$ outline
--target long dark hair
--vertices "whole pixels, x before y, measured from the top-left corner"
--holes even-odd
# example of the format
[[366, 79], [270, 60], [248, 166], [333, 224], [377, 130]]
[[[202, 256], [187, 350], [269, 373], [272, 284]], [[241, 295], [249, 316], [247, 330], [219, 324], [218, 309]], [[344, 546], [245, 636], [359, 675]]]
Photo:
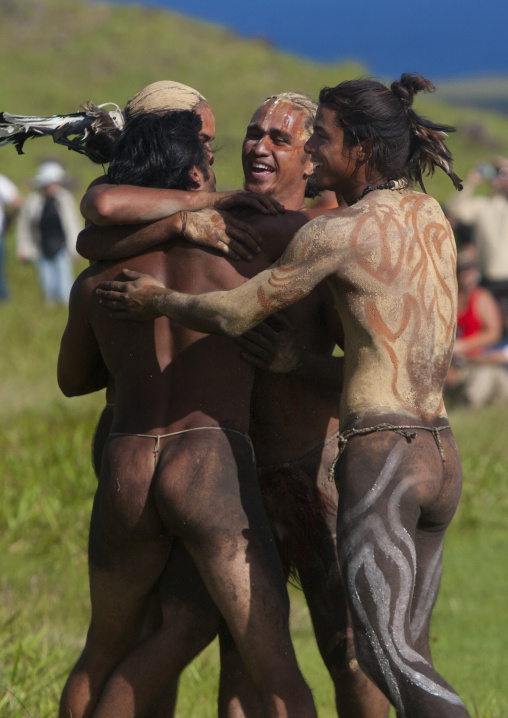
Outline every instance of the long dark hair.
[[128, 184], [148, 187], [189, 190], [198, 186], [189, 174], [194, 167], [202, 169], [205, 179], [209, 179], [205, 150], [199, 135], [202, 125], [201, 119], [194, 111], [182, 110], [163, 113], [149, 113], [133, 118], [126, 126], [115, 145], [107, 174], [111, 182], [117, 184]]
[[402, 75], [399, 81], [393, 82], [389, 88], [377, 81], [364, 79], [343, 82], [335, 87], [323, 87], [319, 97], [320, 103], [334, 111], [337, 124], [344, 132], [344, 142], [347, 147], [352, 147], [368, 140], [372, 146], [372, 166], [387, 180], [406, 179], [409, 185], [419, 184], [424, 191], [423, 174], [432, 175], [437, 165], [450, 177], [456, 189], [462, 189], [461, 180], [452, 170], [452, 155], [445, 143], [446, 133], [453, 132], [455, 128], [438, 124], [417, 114], [412, 108], [414, 97], [420, 91], [431, 92], [436, 89], [431, 82], [419, 74], [407, 73]]

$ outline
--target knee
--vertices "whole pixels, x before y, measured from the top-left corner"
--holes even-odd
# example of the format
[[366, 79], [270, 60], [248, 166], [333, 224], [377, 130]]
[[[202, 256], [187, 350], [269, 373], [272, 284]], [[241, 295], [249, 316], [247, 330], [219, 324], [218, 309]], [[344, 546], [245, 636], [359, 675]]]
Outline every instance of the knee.
[[185, 645], [189, 653], [196, 655], [206, 648], [216, 637], [219, 629], [219, 614], [214, 606], [206, 610], [200, 607], [194, 607], [190, 606], [180, 608], [179, 612], [165, 610], [162, 631], [170, 637], [172, 642]]
[[209, 645], [217, 636], [219, 627], [219, 613], [215, 610], [209, 610], [211, 611], [201, 613], [198, 617], [194, 617], [189, 638], [200, 651]]

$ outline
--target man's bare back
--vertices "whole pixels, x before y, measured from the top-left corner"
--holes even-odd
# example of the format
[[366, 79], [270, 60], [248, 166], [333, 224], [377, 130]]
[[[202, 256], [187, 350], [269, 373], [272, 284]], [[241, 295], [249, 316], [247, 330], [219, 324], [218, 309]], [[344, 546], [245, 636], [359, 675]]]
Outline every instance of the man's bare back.
[[[232, 262], [210, 251], [194, 248], [180, 241], [170, 247], [115, 264], [90, 266], [78, 280], [73, 291], [70, 326], [63, 339], [63, 355], [72, 343], [73, 356], [90, 344], [99, 352], [115, 382], [115, 413], [111, 433], [105, 448], [90, 537], [90, 570], [93, 607], [98, 618], [92, 623], [87, 646], [69, 681], [67, 689], [83, 703], [99, 701], [94, 716], [110, 715], [110, 702], [120, 711], [121, 682], [104, 683], [104, 675], [97, 667], [97, 645], [102, 651], [104, 636], [119, 635], [119, 644], [109, 652], [109, 670], [119, 666], [136, 644], [147, 597], [168, 561], [172, 536], [179, 536], [195, 562], [209, 592], [227, 621], [245, 662], [273, 715], [298, 715], [301, 708], [284, 685], [302, 685], [300, 698], [307, 707], [302, 716], [312, 710], [310, 697], [297, 668], [289, 636], [285, 582], [257, 486], [252, 449], [247, 435], [254, 368], [240, 360], [240, 349], [232, 340], [201, 335], [165, 319], [122, 326], [108, 318], [94, 297], [94, 289], [103, 277], [116, 278], [124, 267], [150, 270], [163, 281], [193, 292], [236, 286], [247, 279]], [[105, 605], [114, 595], [117, 608], [112, 626], [104, 624]], [[76, 687], [92, 664], [92, 696]], [[96, 343], [91, 342], [90, 331], [83, 333], [83, 347], [75, 344], [75, 337], [89, 321]], [[256, 262], [242, 265], [245, 274], [256, 271]], [[66, 708], [78, 715], [81, 708], [64, 704]], [[265, 641], [274, 642], [268, 656]], [[260, 256], [258, 260], [264, 267], [270, 261]], [[76, 326], [76, 313], [82, 320], [81, 326]], [[261, 637], [268, 625], [270, 636]], [[129, 715], [122, 704], [122, 715]]]

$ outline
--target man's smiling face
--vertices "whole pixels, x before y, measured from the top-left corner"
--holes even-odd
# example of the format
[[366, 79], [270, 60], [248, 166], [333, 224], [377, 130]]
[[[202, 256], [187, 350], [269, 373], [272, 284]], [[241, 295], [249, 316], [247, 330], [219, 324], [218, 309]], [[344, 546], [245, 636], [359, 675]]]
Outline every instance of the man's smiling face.
[[[256, 111], [248, 128], [243, 144], [242, 161], [245, 180], [244, 185], [245, 190], [269, 194], [289, 208], [299, 209], [302, 204], [307, 179], [313, 172], [312, 162], [303, 149], [308, 135], [306, 113], [292, 103], [284, 100], [272, 99], [266, 102]], [[298, 207], [288, 207], [288, 202], [297, 200]]]

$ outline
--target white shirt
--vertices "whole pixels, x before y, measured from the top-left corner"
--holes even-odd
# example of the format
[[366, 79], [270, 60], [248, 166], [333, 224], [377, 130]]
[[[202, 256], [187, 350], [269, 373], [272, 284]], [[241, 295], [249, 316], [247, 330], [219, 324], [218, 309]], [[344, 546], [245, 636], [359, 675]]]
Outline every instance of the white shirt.
[[465, 184], [462, 192], [456, 194], [447, 204], [446, 208], [450, 215], [466, 224], [471, 225], [473, 230], [473, 242], [478, 250], [481, 272], [485, 279], [493, 281], [508, 280], [508, 199], [499, 194], [491, 197], [483, 196], [472, 196], [472, 189]]

